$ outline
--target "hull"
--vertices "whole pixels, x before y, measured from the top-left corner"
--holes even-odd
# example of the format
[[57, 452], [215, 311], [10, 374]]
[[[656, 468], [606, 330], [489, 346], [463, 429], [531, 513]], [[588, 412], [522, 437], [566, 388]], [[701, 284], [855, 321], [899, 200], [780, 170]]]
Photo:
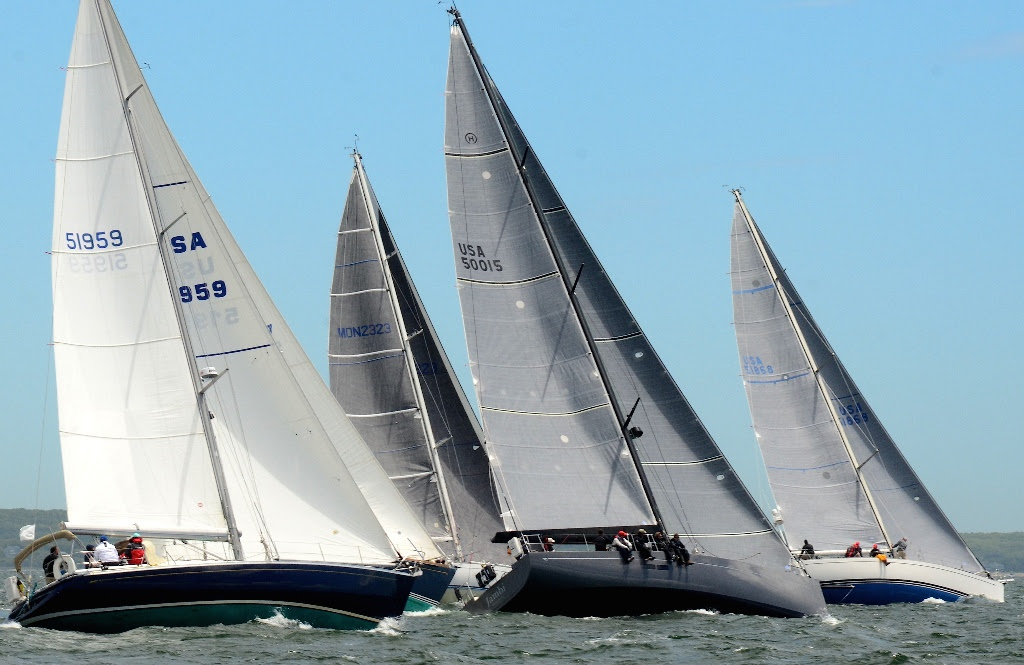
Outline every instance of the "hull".
[[[489, 587], [495, 584], [512, 570], [512, 566], [507, 564], [489, 564], [485, 562], [462, 562], [457, 565], [457, 569], [454, 577], [451, 581], [447, 591], [442, 598], [443, 603], [452, 604], [469, 601], [478, 597]], [[487, 564], [492, 567], [496, 576], [494, 581], [485, 586], [481, 584], [477, 576]]]
[[867, 557], [846, 559], [815, 559], [802, 562], [809, 575], [820, 582], [826, 602], [830, 604], [853, 604], [880, 605], [905, 602], [916, 603], [931, 598], [952, 602], [971, 596], [982, 597], [998, 602], [1004, 602], [1004, 586], [1001, 582], [973, 573], [937, 564], [913, 560], [889, 559], [889, 566], [877, 559]]
[[455, 566], [421, 563], [420, 567], [422, 574], [416, 578], [405, 606], [405, 611], [422, 611], [439, 606], [457, 570]]
[[534, 552], [522, 557], [507, 575], [497, 581], [475, 601], [467, 603], [465, 610], [477, 613], [501, 611], [577, 617], [635, 615], [694, 609], [706, 609], [729, 613], [790, 617], [824, 614], [826, 610], [820, 587], [816, 582], [795, 570], [772, 570], [742, 562], [694, 554], [691, 565], [682, 566], [659, 559], [644, 564], [637, 560], [624, 564], [616, 552]]
[[159, 566], [129, 566], [76, 572], [46, 586], [12, 609], [9, 619], [25, 626], [98, 633], [115, 633], [145, 626], [202, 626], [243, 623], [277, 614], [321, 628], [344, 629], [372, 629], [385, 617], [401, 615], [415, 578], [408, 573], [358, 565], [294, 562], [219, 562]]

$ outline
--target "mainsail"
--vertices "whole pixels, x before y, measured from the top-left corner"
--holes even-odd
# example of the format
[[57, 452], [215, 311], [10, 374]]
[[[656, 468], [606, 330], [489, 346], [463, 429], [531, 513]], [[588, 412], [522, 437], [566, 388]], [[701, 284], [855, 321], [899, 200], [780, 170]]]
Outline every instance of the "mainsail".
[[[232, 541], [234, 558], [389, 563], [399, 556], [353, 475], [363, 459], [374, 460], [336, 405], [334, 418], [323, 418], [307, 396], [317, 391], [310, 374], [295, 370], [304, 355], [265, 292], [160, 115], [108, 0], [82, 0], [68, 69], [57, 156], [53, 249], [54, 338], [62, 451], [70, 528], [87, 533], [144, 531], [148, 536]], [[338, 451], [355, 451], [353, 467]], [[377, 465], [381, 486], [391, 486]]]
[[[657, 510], [667, 530], [686, 534], [709, 553], [730, 558], [758, 557], [759, 562], [783, 564], [790, 559], [777, 535], [693, 411], [598, 261], [491, 79], [458, 19], [452, 29], [447, 95], [445, 139], [451, 223], [459, 289], [473, 375], [487, 436], [495, 451], [497, 473], [504, 482], [520, 530], [653, 524]], [[638, 458], [632, 457], [619, 420], [640, 399], [630, 423], [644, 432], [632, 442]]]
[[738, 192], [734, 192], [736, 199], [732, 230], [732, 285], [735, 325], [743, 375], [757, 440], [763, 454], [774, 496], [780, 507], [788, 537], [796, 544], [807, 538], [819, 550], [845, 549], [851, 542], [894, 544], [901, 536], [910, 539], [908, 557], [972, 571], [983, 569], [907, 462], [832, 349], [747, 210]]
[[367, 178], [358, 152], [339, 229], [331, 299], [329, 358], [331, 390], [432, 538], [449, 557], [468, 560], [486, 555], [505, 555], [504, 549], [489, 542], [492, 535], [503, 529], [490, 477], [487, 455], [480, 429], [431, 324]]

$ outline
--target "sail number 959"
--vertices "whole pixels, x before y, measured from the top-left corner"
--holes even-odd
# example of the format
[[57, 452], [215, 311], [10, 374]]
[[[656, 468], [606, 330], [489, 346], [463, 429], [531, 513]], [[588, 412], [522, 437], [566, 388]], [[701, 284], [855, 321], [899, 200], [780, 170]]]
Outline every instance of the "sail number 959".
[[123, 245], [123, 239], [122, 232], [117, 229], [106, 231], [98, 231], [94, 233], [78, 233], [70, 232], [66, 233], [66, 244], [68, 249], [73, 250], [83, 250], [104, 249], [110, 247], [119, 247]]
[[210, 284], [202, 283], [194, 285], [194, 287], [186, 286], [179, 287], [179, 294], [182, 303], [188, 303], [194, 300], [204, 301], [208, 300], [212, 297], [219, 298], [225, 297], [227, 293], [227, 288], [224, 280], [216, 280]]

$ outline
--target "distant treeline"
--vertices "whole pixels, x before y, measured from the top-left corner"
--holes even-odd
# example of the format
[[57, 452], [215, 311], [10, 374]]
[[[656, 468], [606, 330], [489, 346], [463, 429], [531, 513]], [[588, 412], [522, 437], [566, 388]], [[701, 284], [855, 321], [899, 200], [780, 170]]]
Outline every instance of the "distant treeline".
[[[35, 523], [37, 537], [59, 530], [61, 522], [66, 519], [66, 511], [62, 509], [33, 511], [28, 509], [0, 509], [0, 570], [11, 569], [13, 559], [23, 546], [19, 541], [19, 531], [22, 526]], [[989, 570], [1005, 572], [1024, 573], [1024, 532], [1013, 532], [1007, 533], [996, 532], [992, 533], [963, 533], [962, 535], [979, 559]]]

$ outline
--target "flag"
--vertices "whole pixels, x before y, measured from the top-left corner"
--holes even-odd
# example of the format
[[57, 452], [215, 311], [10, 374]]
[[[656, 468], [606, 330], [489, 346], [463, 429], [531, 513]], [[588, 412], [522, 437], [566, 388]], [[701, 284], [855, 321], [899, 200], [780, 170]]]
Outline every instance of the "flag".
[[21, 527], [19, 534], [20, 541], [25, 542], [29, 542], [35, 540], [35, 524], [31, 524]]

